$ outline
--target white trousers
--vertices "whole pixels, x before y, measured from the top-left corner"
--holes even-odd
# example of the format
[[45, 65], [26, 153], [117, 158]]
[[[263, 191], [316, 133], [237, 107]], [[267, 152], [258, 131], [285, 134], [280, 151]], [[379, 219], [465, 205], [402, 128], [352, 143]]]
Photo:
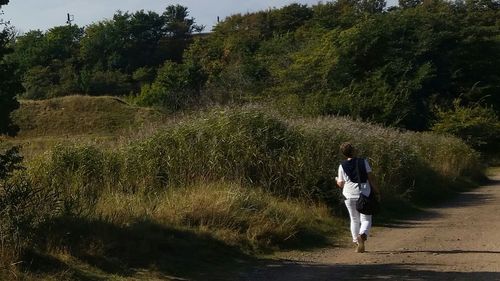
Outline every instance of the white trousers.
[[366, 215], [359, 213], [356, 209], [356, 203], [357, 199], [346, 199], [345, 202], [347, 208], [350, 216], [350, 228], [354, 244], [358, 241], [357, 236], [365, 233], [368, 237], [372, 222], [372, 215]]

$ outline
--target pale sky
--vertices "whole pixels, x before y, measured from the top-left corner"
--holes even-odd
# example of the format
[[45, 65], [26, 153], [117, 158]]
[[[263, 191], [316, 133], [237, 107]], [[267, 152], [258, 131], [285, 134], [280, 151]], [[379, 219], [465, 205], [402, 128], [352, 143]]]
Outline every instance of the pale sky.
[[[222, 21], [225, 17], [238, 13], [243, 13], [252, 12], [269, 8], [278, 8], [293, 3], [298, 3], [311, 5], [316, 4], [319, 0], [267, 0], [211, 0], [181, 0], [171, 1], [149, 0], [36, 0], [10, 0], [9, 5], [2, 7], [5, 15], [1, 16], [6, 20], [10, 20], [11, 24], [20, 32], [26, 32], [33, 29], [37, 29], [46, 30], [54, 26], [65, 25], [67, 12], [74, 16], [74, 23], [80, 26], [85, 26], [91, 23], [111, 18], [117, 10], [133, 12], [143, 9], [146, 11], [154, 11], [161, 14], [168, 5], [179, 4], [187, 7], [190, 13], [190, 17], [194, 17], [197, 24], [201, 24], [206, 26], [205, 31], [210, 31], [211, 27], [216, 24], [218, 15]], [[395, 2], [398, 0], [388, 0], [388, 5]]]

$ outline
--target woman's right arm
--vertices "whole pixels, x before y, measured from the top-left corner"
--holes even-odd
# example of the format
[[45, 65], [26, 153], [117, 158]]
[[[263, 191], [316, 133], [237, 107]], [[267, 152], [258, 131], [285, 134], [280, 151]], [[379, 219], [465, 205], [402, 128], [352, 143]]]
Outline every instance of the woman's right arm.
[[341, 181], [337, 178], [339, 177], [336, 177], [336, 181], [337, 185], [339, 188], [343, 188], [345, 183], [344, 181]]
[[345, 183], [345, 181], [343, 177], [343, 171], [342, 166], [339, 166], [338, 171], [338, 177], [335, 177], [337, 185], [339, 188], [343, 188]]

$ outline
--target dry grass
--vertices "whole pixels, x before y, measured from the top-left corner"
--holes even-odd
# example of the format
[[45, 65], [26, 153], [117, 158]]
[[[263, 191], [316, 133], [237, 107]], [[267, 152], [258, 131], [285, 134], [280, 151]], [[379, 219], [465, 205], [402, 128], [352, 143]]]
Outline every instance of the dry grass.
[[[258, 189], [252, 190], [233, 183], [211, 183], [207, 184], [199, 184], [158, 194], [140, 196], [116, 192], [103, 195], [96, 206], [96, 212], [98, 216], [111, 223], [124, 226], [134, 220], [147, 219], [159, 224], [176, 226], [180, 228], [187, 228], [197, 232], [211, 233], [217, 238], [231, 245], [235, 245], [252, 250], [267, 249], [278, 246], [297, 244], [304, 241], [308, 236], [316, 238], [328, 236], [333, 238], [338, 226], [325, 205], [311, 202], [307, 203], [297, 200], [284, 200]], [[328, 239], [321, 238], [327, 243]]]
[[491, 167], [487, 169], [486, 174], [488, 176], [496, 176], [500, 175], [500, 167]]
[[20, 109], [14, 112], [13, 117], [14, 121], [20, 128], [18, 138], [38, 138], [46, 136], [55, 136], [66, 138], [71, 136], [92, 135], [98, 135], [113, 136], [120, 135], [121, 131], [133, 128], [137, 128], [146, 123], [160, 123], [164, 115], [155, 110], [127, 105], [123, 100], [113, 97], [68, 96], [68, 97], [57, 98], [39, 101], [22, 100]]

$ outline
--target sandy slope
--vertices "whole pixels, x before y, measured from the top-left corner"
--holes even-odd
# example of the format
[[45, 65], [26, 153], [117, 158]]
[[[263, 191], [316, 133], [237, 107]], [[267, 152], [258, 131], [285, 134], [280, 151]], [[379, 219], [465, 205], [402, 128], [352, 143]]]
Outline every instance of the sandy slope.
[[294, 254], [285, 259], [259, 267], [241, 275], [241, 280], [271, 280], [275, 281], [312, 280], [469, 280], [500, 280], [500, 175], [496, 175], [494, 182], [473, 191], [464, 193], [454, 200], [438, 208], [429, 209], [415, 219], [403, 221], [393, 225], [373, 228], [373, 234], [367, 242], [367, 252], [363, 254], [354, 253], [354, 248], [341, 248], [323, 250], [311, 253]]

